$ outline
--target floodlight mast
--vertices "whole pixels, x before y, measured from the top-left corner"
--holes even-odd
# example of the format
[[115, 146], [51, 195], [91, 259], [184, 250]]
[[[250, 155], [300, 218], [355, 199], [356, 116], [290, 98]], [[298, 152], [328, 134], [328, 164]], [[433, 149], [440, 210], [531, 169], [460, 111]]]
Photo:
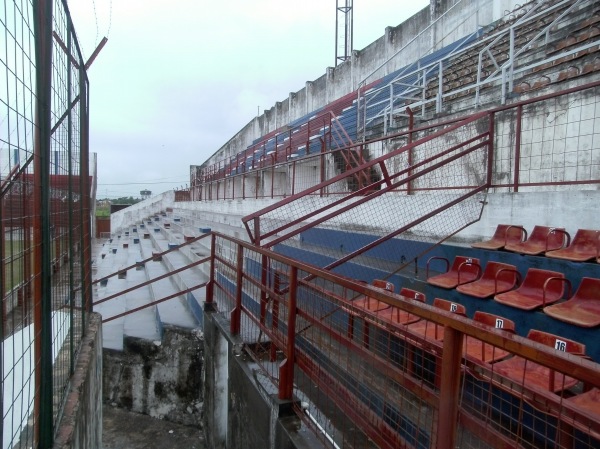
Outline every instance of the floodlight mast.
[[343, 62], [350, 58], [353, 46], [353, 0], [336, 0], [336, 31], [335, 54], [335, 67], [339, 63]]

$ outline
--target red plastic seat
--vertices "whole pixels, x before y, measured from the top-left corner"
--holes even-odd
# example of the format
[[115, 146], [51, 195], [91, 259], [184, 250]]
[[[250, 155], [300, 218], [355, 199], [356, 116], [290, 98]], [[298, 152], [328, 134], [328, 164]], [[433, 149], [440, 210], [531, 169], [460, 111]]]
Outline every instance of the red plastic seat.
[[588, 391], [584, 393], [575, 396], [568, 399], [570, 402], [576, 405], [580, 408], [596, 416], [600, 420], [600, 388], [593, 388]]
[[508, 244], [521, 243], [525, 237], [526, 240], [527, 236], [527, 232], [521, 225], [515, 225], [499, 224], [496, 229], [494, 234], [491, 239], [486, 241], [473, 243], [471, 246], [475, 248], [494, 250], [502, 249]]
[[[382, 310], [390, 308], [390, 305], [369, 296], [363, 296], [353, 301], [352, 304], [360, 308], [373, 312], [378, 312]], [[394, 285], [390, 282], [377, 279], [372, 281], [372, 286], [390, 292], [394, 292]], [[348, 338], [352, 339], [354, 332], [354, 321], [356, 313], [352, 311], [349, 311], [348, 318], [348, 333], [347, 331]], [[367, 348], [369, 345], [369, 326], [367, 320], [363, 320], [363, 343]]]
[[[594, 230], [579, 229], [570, 243], [567, 243], [567, 247], [556, 250], [548, 251], [544, 254], [548, 257], [568, 260], [572, 261], [583, 262], [594, 259], [600, 256], [600, 244], [599, 240], [600, 235], [600, 231]], [[569, 242], [570, 238], [569, 234], [565, 231], [556, 230], [559, 232], [564, 233], [567, 237], [567, 241]]]
[[564, 229], [542, 226], [535, 226], [528, 239], [523, 242], [517, 243], [509, 243], [505, 245], [505, 249], [510, 251], [528, 255], [538, 255], [548, 251], [560, 249], [565, 245], [565, 240]]
[[[448, 270], [449, 264], [448, 259], [442, 257], [434, 256], [429, 259], [427, 263], [427, 282], [432, 285], [448, 289], [454, 288], [458, 285], [474, 281], [481, 275], [481, 269], [479, 259], [475, 258], [470, 258], [462, 256], [456, 256], [452, 265]], [[444, 260], [446, 264], [446, 272], [435, 276], [429, 277], [429, 268], [432, 260]]]
[[[421, 320], [408, 325], [409, 330], [431, 340], [443, 341], [444, 327], [436, 323], [425, 320]], [[450, 301], [438, 298], [434, 298], [433, 306], [446, 311], [455, 313], [462, 316], [466, 316], [466, 310], [464, 306]]]
[[[389, 304], [380, 301], [375, 299], [368, 296], [364, 296], [353, 301], [353, 305], [374, 312], [376, 312], [390, 307]], [[394, 285], [390, 282], [383, 280], [376, 279], [372, 281], [372, 286], [386, 291], [393, 292], [394, 290]]]
[[552, 305], [544, 308], [545, 313], [559, 320], [564, 321], [577, 326], [589, 328], [600, 325], [600, 279], [584, 277], [574, 295], [568, 301]]
[[[393, 306], [377, 312], [377, 317], [385, 321], [396, 324], [405, 325], [419, 321], [421, 318], [417, 316]], [[402, 288], [399, 295], [403, 299], [409, 299], [424, 303], [426, 299], [425, 295], [423, 293], [410, 289]]]
[[524, 310], [533, 310], [537, 308], [552, 304], [560, 300], [564, 293], [564, 284], [567, 283], [570, 295], [570, 284], [569, 280], [565, 278], [563, 273], [533, 268], [530, 268], [527, 273], [523, 282], [517, 289], [496, 295], [493, 300], [503, 304]]
[[487, 298], [510, 290], [514, 288], [520, 280], [520, 275], [515, 266], [508, 264], [491, 261], [488, 262], [480, 279], [473, 282], [457, 286], [456, 290], [462, 293], [479, 298]]
[[[510, 352], [493, 346], [468, 335], [464, 341], [463, 352], [470, 357], [482, 362], [492, 363], [505, 358], [510, 354]], [[473, 320], [491, 327], [509, 332], [515, 334], [515, 323], [511, 320], [485, 312], [477, 311], [474, 315]]]
[[[528, 387], [534, 387], [556, 393], [572, 387], [577, 384], [578, 380], [526, 359], [519, 356], [516, 356], [511, 358], [494, 364], [494, 372], [502, 375], [521, 385]], [[527, 336], [529, 339], [554, 348], [561, 351], [583, 356], [585, 353], [585, 345], [562, 337], [537, 330], [530, 330]]]

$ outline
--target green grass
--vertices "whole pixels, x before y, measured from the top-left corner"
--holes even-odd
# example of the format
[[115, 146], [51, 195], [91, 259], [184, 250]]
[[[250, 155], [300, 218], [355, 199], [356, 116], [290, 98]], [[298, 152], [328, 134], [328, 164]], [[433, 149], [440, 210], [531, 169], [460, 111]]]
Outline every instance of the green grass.
[[108, 206], [104, 207], [97, 207], [96, 210], [96, 217], [106, 217], [106, 218], [110, 217], [110, 207]]

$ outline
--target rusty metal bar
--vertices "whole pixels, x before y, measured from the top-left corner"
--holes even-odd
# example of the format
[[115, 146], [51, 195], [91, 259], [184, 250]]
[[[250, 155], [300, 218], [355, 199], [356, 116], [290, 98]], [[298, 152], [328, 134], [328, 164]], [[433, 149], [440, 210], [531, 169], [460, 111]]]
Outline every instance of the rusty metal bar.
[[455, 447], [456, 433], [457, 429], [456, 424], [458, 416], [458, 412], [461, 372], [463, 334], [449, 327], [444, 327], [444, 342], [441, 372], [440, 396], [437, 423], [437, 449], [444, 449], [450, 447]]
[[[174, 274], [181, 272], [206, 262], [210, 260], [209, 256], [202, 259], [191, 263], [182, 267], [172, 270], [171, 270], [164, 274], [146, 281], [117, 293], [106, 297], [94, 302], [93, 305], [97, 305], [118, 297], [124, 294], [128, 293], [137, 289], [148, 285], [152, 283], [169, 277]], [[116, 275], [128, 270], [126, 269], [121, 269], [116, 272]]]
[[[347, 202], [348, 198], [357, 197], [362, 197], [359, 200], [349, 203], [342, 207], [334, 209], [334, 211], [319, 217], [306, 225], [296, 228], [290, 233], [281, 235], [277, 238], [269, 241], [267, 245], [271, 247], [309, 228], [311, 228], [329, 219], [353, 208], [357, 205], [369, 201], [418, 177], [434, 171], [440, 167], [480, 148], [488, 144], [486, 141], [439, 162], [409, 177], [405, 178], [377, 191], [366, 197], [363, 194], [363, 189], [332, 203], [325, 208], [314, 210], [300, 218], [287, 222], [286, 225], [266, 233], [259, 238], [263, 239], [276, 234], [281, 234], [281, 229], [304, 221], [308, 218], [322, 213], [324, 209], [331, 209], [341, 203]], [[420, 162], [417, 166], [424, 165], [430, 162], [434, 159], [444, 156], [446, 152], [450, 152], [463, 145], [461, 144], [435, 156], [436, 157]], [[470, 196], [483, 190], [489, 186], [484, 185], [471, 192]], [[467, 144], [481, 138], [487, 134], [482, 134], [465, 143]], [[407, 171], [405, 170], [391, 177], [394, 178]], [[379, 181], [378, 184], [380, 184], [385, 181]], [[254, 220], [259, 219], [258, 215]], [[398, 235], [397, 231], [394, 235]]]
[[215, 272], [216, 248], [215, 250], [216, 242], [216, 234], [211, 234], [211, 246], [210, 257], [211, 263], [210, 267], [209, 280], [207, 287], [206, 294], [206, 303], [211, 304], [214, 302], [214, 294]]
[[231, 313], [231, 321], [230, 330], [233, 335], [237, 335], [240, 333], [241, 323], [243, 288], [243, 279], [244, 275], [243, 268], [244, 264], [243, 253], [244, 249], [242, 245], [238, 244], [237, 247], [237, 271], [236, 284], [235, 307]]
[[285, 360], [280, 366], [280, 372], [279, 399], [284, 400], [291, 400], [293, 395], [295, 356], [295, 350], [296, 346], [295, 342], [296, 330], [297, 302], [298, 272], [297, 267], [291, 267], [290, 276], [290, 285], [288, 297], [288, 316], [287, 329], [286, 356]]
[[521, 146], [522, 119], [522, 105], [518, 105], [517, 108], [516, 126], [515, 143], [514, 168], [513, 192], [518, 192], [519, 190], [520, 168]]
[[106, 319], [102, 319], [102, 323], [110, 322], [111, 321], [144, 309], [154, 306], [158, 304], [169, 300], [186, 294], [194, 290], [207, 286], [209, 282], [205, 282], [195, 286], [185, 289], [172, 294], [158, 300], [153, 301], [150, 303], [146, 304], [116, 315]]
[[92, 285], [96, 284], [102, 281], [118, 275], [120, 272], [135, 268], [139, 265], [150, 261], [157, 257], [161, 257], [172, 252], [177, 251], [181, 248], [192, 244], [198, 241], [212, 236], [213, 234], [207, 233], [186, 241], [180, 244], [175, 248], [171, 248], [166, 250], [162, 252], [156, 253], [149, 257], [133, 264], [120, 269], [109, 275], [96, 279], [92, 283]]

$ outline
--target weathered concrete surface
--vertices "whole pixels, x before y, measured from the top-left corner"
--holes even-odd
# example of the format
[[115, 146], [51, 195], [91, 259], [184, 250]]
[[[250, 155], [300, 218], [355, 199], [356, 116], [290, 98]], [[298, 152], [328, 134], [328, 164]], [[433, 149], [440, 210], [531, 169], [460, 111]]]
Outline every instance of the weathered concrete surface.
[[167, 326], [162, 341], [150, 341], [126, 337], [123, 351], [105, 350], [103, 379], [104, 387], [104, 402], [135, 412], [181, 424], [199, 427], [201, 422], [202, 404], [203, 333], [198, 329], [186, 329]]
[[102, 336], [101, 315], [92, 312], [89, 316], [89, 323], [86, 334], [83, 338], [76, 362], [74, 374], [71, 379], [62, 417], [60, 420], [53, 448], [58, 449], [75, 449], [102, 448], [102, 442]]
[[144, 415], [105, 405], [103, 413], [103, 449], [165, 449], [170, 448], [205, 449], [206, 447], [202, 430], [197, 427], [182, 425]]
[[272, 449], [301, 449], [305, 448], [318, 449], [324, 447], [312, 431], [306, 428], [295, 414], [291, 401], [280, 401], [277, 397], [277, 390], [269, 379], [263, 374], [261, 369], [243, 351], [239, 337], [230, 334], [228, 321], [218, 313], [206, 308], [204, 316], [205, 344], [205, 410], [203, 416], [207, 446], [214, 449], [245, 449], [249, 448]]

